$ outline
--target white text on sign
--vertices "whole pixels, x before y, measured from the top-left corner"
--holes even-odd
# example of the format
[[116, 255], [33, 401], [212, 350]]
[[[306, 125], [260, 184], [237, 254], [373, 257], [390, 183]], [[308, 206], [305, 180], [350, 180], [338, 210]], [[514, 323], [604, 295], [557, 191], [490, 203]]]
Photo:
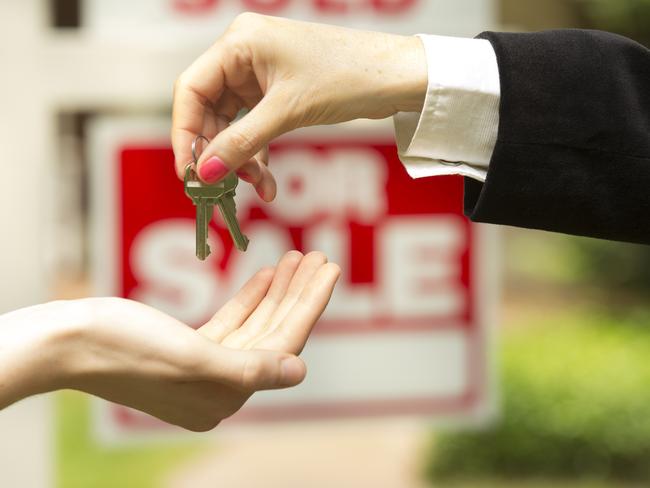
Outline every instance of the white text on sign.
[[[277, 202], [264, 208], [270, 220], [242, 220], [242, 227], [253, 243], [246, 254], [232, 254], [225, 270], [198, 262], [194, 257], [194, 221], [189, 219], [164, 220], [150, 225], [140, 232], [132, 248], [131, 265], [138, 284], [131, 297], [163, 310], [188, 323], [197, 325], [207, 320], [228, 297], [232, 296], [243, 282], [262, 266], [272, 265], [274, 260], [293, 247], [287, 227], [302, 227], [304, 250], [320, 250], [343, 268], [343, 276], [325, 316], [326, 320], [395, 320], [425, 317], [431, 320], [457, 319], [467, 306], [466, 295], [461, 283], [461, 258], [467, 236], [462, 218], [455, 215], [403, 216], [387, 214], [385, 163], [374, 149], [355, 148], [339, 149], [324, 153], [304, 148], [284, 149], [273, 157], [273, 165], [280, 189]], [[374, 227], [374, 280], [369, 283], [352, 283], [346, 273], [354, 265], [351, 250], [350, 220]], [[258, 198], [247, 185], [242, 186], [237, 199], [239, 215], [248, 215], [250, 208], [260, 205]], [[211, 245], [215, 263], [223, 259], [225, 251], [222, 241], [212, 232]]]

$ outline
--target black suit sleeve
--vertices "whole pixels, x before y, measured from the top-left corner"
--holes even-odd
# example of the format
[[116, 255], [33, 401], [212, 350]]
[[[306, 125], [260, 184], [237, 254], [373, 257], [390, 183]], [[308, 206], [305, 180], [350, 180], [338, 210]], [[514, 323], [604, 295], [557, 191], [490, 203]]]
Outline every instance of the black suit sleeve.
[[469, 179], [465, 179], [465, 212], [473, 221], [540, 229], [608, 239], [650, 244], [650, 51], [627, 38], [603, 32], [580, 30], [561, 30], [529, 34], [483, 33], [479, 37], [490, 41], [494, 47], [499, 67], [501, 90], [500, 120], [498, 139], [484, 184]]

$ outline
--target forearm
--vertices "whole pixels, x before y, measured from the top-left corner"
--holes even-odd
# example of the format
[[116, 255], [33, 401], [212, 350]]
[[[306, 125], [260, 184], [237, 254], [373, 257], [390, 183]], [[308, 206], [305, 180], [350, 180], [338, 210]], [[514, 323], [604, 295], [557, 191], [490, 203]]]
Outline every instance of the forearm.
[[53, 302], [22, 309], [0, 316], [0, 409], [29, 396], [66, 387], [66, 379], [69, 375], [72, 356], [66, 350], [82, 320], [83, 312], [79, 302]]
[[481, 35], [492, 43], [498, 60], [502, 92], [499, 133], [485, 185], [469, 181], [466, 187], [465, 211], [474, 221], [540, 229], [578, 235], [650, 244], [650, 192], [650, 137], [647, 129], [650, 125], [650, 50], [628, 39], [604, 32], [573, 30], [562, 30], [527, 34], [487, 33]]
[[377, 63], [377, 69], [382, 75], [385, 84], [383, 90], [386, 94], [384, 102], [391, 106], [391, 115], [401, 112], [418, 112], [422, 110], [427, 92], [428, 76], [426, 59], [424, 47], [421, 40], [413, 36], [389, 36], [387, 40], [386, 54]]

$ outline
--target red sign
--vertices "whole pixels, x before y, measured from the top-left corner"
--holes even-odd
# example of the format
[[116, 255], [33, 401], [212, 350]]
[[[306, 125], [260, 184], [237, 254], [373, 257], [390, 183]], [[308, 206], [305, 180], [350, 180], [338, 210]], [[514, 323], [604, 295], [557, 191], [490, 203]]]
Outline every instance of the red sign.
[[[251, 241], [248, 253], [238, 253], [218, 216], [211, 224], [212, 256], [203, 264], [194, 257], [194, 208], [173, 170], [173, 155], [168, 144], [149, 137], [137, 138], [132, 131], [117, 131], [102, 144], [114, 182], [115, 228], [110, 246], [117, 251], [113, 289], [118, 295], [149, 303], [195, 326], [203, 324], [255, 269], [272, 263], [288, 249], [321, 250], [344, 269], [341, 281], [327, 311], [315, 330], [305, 355], [311, 374], [305, 385], [285, 392], [256, 395], [252, 404], [235, 417], [241, 420], [265, 420], [367, 415], [475, 415], [488, 407], [488, 374], [485, 314], [477, 294], [481, 278], [476, 257], [477, 229], [462, 214], [462, 179], [449, 176], [412, 181], [399, 160], [391, 137], [379, 136], [313, 137], [280, 141], [271, 148], [271, 164], [279, 185], [279, 197], [273, 204], [265, 204], [242, 182], [237, 199], [239, 221]], [[117, 407], [113, 420], [130, 429], [149, 426], [144, 416]]]

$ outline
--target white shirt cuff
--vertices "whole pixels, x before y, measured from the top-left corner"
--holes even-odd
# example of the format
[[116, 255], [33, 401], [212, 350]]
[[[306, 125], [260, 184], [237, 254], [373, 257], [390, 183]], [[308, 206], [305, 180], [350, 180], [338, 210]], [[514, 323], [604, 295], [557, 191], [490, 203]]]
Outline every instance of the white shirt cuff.
[[428, 88], [422, 113], [397, 113], [394, 118], [396, 138], [399, 155], [409, 174], [414, 178], [458, 174], [484, 181], [497, 139], [499, 119], [500, 84], [497, 60], [490, 42], [486, 40], [447, 37], [431, 35], [419, 35], [424, 45], [428, 66]]

